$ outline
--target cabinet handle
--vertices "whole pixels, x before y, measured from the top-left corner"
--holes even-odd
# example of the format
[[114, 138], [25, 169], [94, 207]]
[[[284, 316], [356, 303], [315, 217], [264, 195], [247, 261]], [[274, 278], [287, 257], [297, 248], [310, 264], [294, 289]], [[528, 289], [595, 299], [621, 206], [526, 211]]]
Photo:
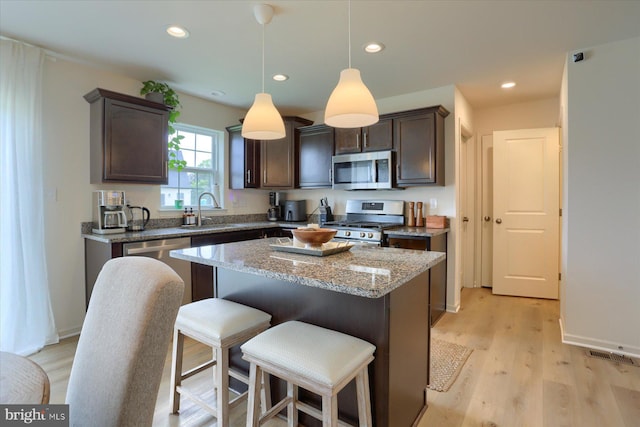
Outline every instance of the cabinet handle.
[[502, 222], [501, 218], [498, 218], [494, 221], [498, 224], [501, 224]]
[[267, 182], [267, 171], [265, 166], [265, 170], [263, 172], [263, 183], [266, 184]]
[[489, 222], [491, 219], [491, 217], [489, 216], [485, 216], [484, 219], [485, 222]]
[[331, 167], [329, 170], [329, 182], [332, 183], [333, 183], [333, 170]]
[[368, 140], [367, 136], [367, 132], [365, 132], [367, 131], [363, 132], [363, 136], [364, 148], [367, 148], [368, 145], [367, 138]]
[[251, 170], [247, 170], [247, 183], [251, 183]]
[[360, 149], [360, 147], [359, 134], [356, 134], [356, 148], [359, 149]]
[[399, 179], [401, 178], [400, 171], [400, 165], [399, 162], [396, 166], [396, 178]]
[[465, 216], [466, 217], [463, 217], [462, 221], [465, 222], [469, 222], [469, 218]]

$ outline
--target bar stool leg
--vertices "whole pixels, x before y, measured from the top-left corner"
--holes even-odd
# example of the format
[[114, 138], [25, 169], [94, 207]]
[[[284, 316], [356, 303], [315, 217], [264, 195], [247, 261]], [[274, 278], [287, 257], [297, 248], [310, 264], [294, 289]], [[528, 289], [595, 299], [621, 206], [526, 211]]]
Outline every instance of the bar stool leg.
[[259, 382], [261, 377], [263, 377], [262, 373], [262, 369], [255, 364], [250, 363], [248, 398], [246, 427], [258, 427], [259, 425], [260, 414], [259, 407], [260, 391]]
[[174, 333], [172, 349], [172, 359], [171, 380], [170, 405], [173, 414], [178, 413], [180, 405], [180, 396], [176, 388], [181, 385], [182, 375], [183, 352], [184, 344], [184, 335], [180, 333], [178, 329], [174, 329]]
[[368, 375], [368, 369], [366, 365], [358, 374], [356, 377], [358, 410], [359, 426], [361, 427], [372, 427], [370, 393]]
[[270, 377], [268, 373], [261, 369], [261, 391], [260, 395], [262, 407], [262, 414], [266, 413], [271, 407], [272, 402], [271, 400]]
[[215, 368], [217, 380], [217, 422], [219, 426], [229, 426], [229, 413], [228, 409], [229, 399], [229, 376], [227, 375], [229, 368], [229, 350], [226, 348], [218, 348], [216, 352], [216, 363]]
[[338, 425], [337, 397], [337, 395], [322, 395], [322, 401], [323, 427], [337, 427]]
[[290, 382], [287, 382], [287, 396], [291, 399], [287, 406], [287, 413], [288, 427], [298, 427], [298, 412], [296, 407], [296, 403], [298, 400], [298, 386]]
[[[212, 376], [214, 390], [217, 390], [218, 384], [217, 379], [216, 381], [217, 375], [217, 370], [215, 367], [215, 363], [214, 365], [214, 369], [212, 369], [211, 377]], [[212, 359], [213, 361], [217, 361], [217, 352], [215, 346], [211, 348], [212, 355]]]

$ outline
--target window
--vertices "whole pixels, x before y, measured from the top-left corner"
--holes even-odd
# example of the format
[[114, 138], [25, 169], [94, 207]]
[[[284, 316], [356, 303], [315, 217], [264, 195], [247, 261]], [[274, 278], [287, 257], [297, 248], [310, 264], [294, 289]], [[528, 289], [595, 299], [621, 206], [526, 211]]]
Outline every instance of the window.
[[[219, 146], [224, 137], [220, 131], [203, 128], [182, 124], [175, 124], [175, 128], [178, 134], [185, 137], [181, 140], [181, 147], [177, 159], [186, 161], [186, 167], [179, 172], [175, 170], [169, 170], [168, 184], [161, 187], [161, 208], [167, 209], [172, 208], [197, 207], [199, 195], [204, 192], [210, 192], [214, 194], [219, 205], [221, 201], [219, 190], [220, 173], [219, 168]], [[210, 197], [203, 197], [202, 202], [202, 208], [213, 208], [214, 204]]]

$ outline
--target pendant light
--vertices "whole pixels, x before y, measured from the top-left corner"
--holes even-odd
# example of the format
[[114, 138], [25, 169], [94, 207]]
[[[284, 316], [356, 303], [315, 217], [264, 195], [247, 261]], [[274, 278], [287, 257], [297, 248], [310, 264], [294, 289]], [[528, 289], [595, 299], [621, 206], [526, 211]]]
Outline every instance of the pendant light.
[[325, 111], [325, 124], [333, 127], [342, 128], [355, 128], [367, 126], [374, 124], [379, 120], [378, 110], [374, 99], [371, 93], [362, 81], [359, 70], [351, 67], [351, 1], [349, 0], [348, 5], [348, 36], [349, 68], [342, 70], [338, 84], [330, 95]]
[[274, 105], [270, 94], [264, 92], [265, 45], [264, 41], [265, 27], [271, 20], [274, 12], [272, 6], [265, 4], [261, 4], [254, 7], [254, 14], [256, 19], [262, 26], [262, 92], [255, 95], [255, 99], [244, 120], [241, 134], [244, 138], [256, 140], [272, 140], [284, 138], [286, 134], [283, 120], [281, 116]]

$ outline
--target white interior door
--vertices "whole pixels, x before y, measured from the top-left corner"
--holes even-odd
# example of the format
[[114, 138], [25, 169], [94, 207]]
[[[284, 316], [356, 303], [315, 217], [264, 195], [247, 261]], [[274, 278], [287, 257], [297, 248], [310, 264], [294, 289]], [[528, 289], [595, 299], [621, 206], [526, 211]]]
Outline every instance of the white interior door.
[[481, 139], [481, 194], [481, 215], [482, 219], [481, 234], [481, 286], [488, 287], [492, 287], [493, 238], [493, 135], [484, 135]]
[[559, 207], [559, 128], [493, 132], [494, 155], [493, 194], [493, 211], [494, 215], [493, 234], [493, 293], [498, 294], [558, 299]]

